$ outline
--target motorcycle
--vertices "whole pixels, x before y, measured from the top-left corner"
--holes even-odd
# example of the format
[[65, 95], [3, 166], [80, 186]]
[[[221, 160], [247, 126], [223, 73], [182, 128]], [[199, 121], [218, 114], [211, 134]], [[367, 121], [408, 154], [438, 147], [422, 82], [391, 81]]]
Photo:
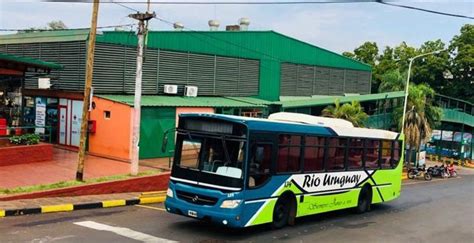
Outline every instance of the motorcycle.
[[439, 166], [439, 168], [436, 164], [434, 167], [429, 167], [427, 171], [429, 173], [433, 176], [431, 177], [438, 177], [445, 178], [449, 177], [448, 170], [446, 169], [448, 168], [443, 165]]
[[426, 180], [428, 181], [432, 180], [432, 175], [426, 170], [426, 166], [424, 164], [423, 167], [418, 167], [409, 169], [408, 171], [408, 175], [407, 175], [409, 179], [414, 179], [421, 176]]
[[451, 164], [446, 167], [447, 169], [447, 173], [449, 177], [457, 177], [457, 171], [455, 169], [453, 164]]

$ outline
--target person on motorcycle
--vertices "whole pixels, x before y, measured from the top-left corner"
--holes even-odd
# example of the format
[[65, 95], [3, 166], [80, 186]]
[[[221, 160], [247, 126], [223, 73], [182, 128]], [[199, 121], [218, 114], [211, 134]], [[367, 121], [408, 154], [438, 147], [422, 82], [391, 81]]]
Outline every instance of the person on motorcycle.
[[454, 165], [455, 164], [451, 163], [447, 165], [447, 170], [449, 177], [455, 177], [457, 174], [455, 170]]

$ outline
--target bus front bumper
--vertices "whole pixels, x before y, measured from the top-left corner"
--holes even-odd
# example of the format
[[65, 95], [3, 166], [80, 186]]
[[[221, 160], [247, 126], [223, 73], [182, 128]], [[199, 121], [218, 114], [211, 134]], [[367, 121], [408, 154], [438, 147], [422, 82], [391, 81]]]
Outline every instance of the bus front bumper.
[[189, 217], [200, 220], [209, 221], [213, 223], [236, 228], [240, 227], [244, 227], [245, 223], [242, 221], [239, 209], [227, 210], [218, 210], [214, 207], [207, 207], [203, 206], [195, 205], [181, 201], [178, 202], [176, 198], [167, 197], [165, 203], [165, 207], [168, 212]]

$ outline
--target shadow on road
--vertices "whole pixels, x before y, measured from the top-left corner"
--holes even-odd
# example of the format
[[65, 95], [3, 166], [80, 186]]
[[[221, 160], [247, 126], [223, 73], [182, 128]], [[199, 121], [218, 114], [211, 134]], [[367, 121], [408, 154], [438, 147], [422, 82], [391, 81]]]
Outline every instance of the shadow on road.
[[[337, 227], [348, 229], [357, 229], [364, 228], [376, 223], [369, 218], [382, 214], [394, 213], [404, 209], [392, 205], [382, 204], [372, 205], [372, 211], [364, 214], [355, 214], [353, 209], [347, 209], [298, 218], [294, 226], [288, 226], [282, 229], [275, 229], [269, 224], [240, 229], [227, 228], [223, 226], [202, 221], [196, 221], [192, 220], [175, 223], [169, 226], [170, 230], [175, 231], [179, 231], [185, 234], [195, 234], [195, 232], [200, 232], [206, 235], [209, 239], [198, 241], [201, 242], [215, 242], [238, 241], [243, 241], [270, 234], [274, 234], [273, 239], [283, 239], [287, 240], [292, 238], [288, 235], [288, 231], [297, 231], [299, 235], [312, 234], [332, 228]], [[402, 208], [408, 208], [416, 204], [402, 205]]]

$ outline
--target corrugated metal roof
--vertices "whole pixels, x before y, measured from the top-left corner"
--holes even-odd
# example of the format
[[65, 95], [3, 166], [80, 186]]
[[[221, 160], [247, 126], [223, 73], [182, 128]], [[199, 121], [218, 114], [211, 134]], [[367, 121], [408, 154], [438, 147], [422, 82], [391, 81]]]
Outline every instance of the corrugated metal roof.
[[338, 96], [320, 97], [314, 97], [306, 99], [284, 100], [276, 103], [281, 104], [284, 109], [289, 108], [307, 107], [333, 104], [337, 98], [341, 103], [345, 103], [353, 101], [353, 100], [361, 102], [366, 101], [381, 100], [386, 98], [389, 99], [404, 97], [404, 91], [398, 91], [396, 92], [378, 93], [374, 94], [362, 95]]
[[60, 70], [58, 69], [63, 69], [62, 65], [51, 62], [48, 62], [37, 59], [26, 57], [22, 57], [10, 54], [2, 53], [0, 53], [0, 61], [5, 61], [23, 64], [29, 67], [33, 67], [51, 69]]
[[[248, 102], [240, 101], [234, 99], [222, 97], [192, 97], [170, 96], [163, 96], [157, 95], [155, 96], [142, 96], [142, 106], [157, 107], [235, 107], [248, 108], [267, 107], [262, 104], [256, 104]], [[102, 95], [97, 97], [99, 97], [132, 106], [134, 105], [134, 95]]]
[[61, 30], [47, 31], [33, 32], [21, 33], [5, 35], [0, 35], [0, 44], [10, 44], [33, 43], [58, 42], [63, 42], [87, 40], [89, 33], [89, 29], [82, 29], [80, 30]]
[[253, 97], [226, 97], [226, 98], [238, 101], [254, 104], [261, 105], [268, 105], [275, 104], [275, 102], [261, 99]]

